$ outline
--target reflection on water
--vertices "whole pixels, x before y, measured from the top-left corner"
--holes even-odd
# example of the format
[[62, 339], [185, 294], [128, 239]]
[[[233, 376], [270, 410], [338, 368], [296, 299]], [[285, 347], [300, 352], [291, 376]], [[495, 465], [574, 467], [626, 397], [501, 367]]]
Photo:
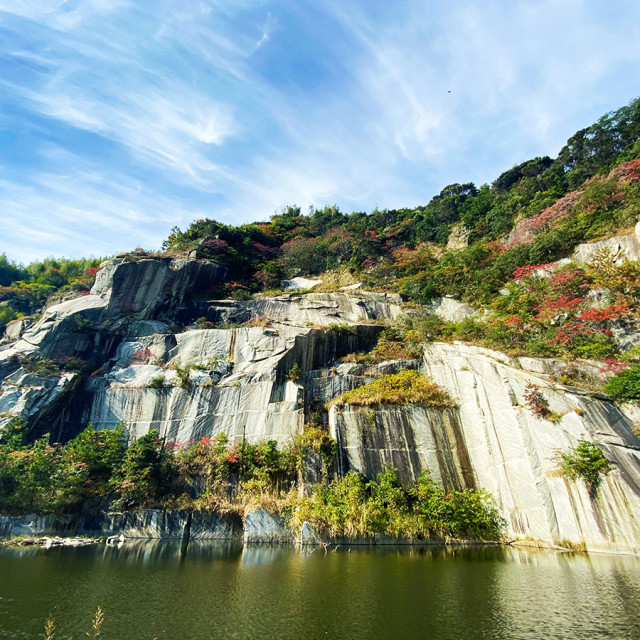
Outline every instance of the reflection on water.
[[105, 637], [114, 639], [305, 638], [431, 638], [435, 639], [592, 638], [640, 638], [640, 559], [626, 556], [582, 555], [497, 547], [343, 547], [325, 552], [319, 548], [295, 549], [287, 546], [247, 545], [228, 542], [192, 542], [187, 545], [171, 542], [128, 541], [119, 547], [88, 547], [76, 549], [7, 549], [0, 551], [0, 638], [38, 638], [48, 614], [52, 613], [63, 633], [82, 637], [98, 604], [106, 611]]

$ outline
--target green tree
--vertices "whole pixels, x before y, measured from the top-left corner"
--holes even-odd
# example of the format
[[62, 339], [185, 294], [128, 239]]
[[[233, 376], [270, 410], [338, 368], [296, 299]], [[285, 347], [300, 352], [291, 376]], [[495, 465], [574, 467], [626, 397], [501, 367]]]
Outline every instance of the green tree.
[[175, 475], [175, 470], [171, 453], [164, 445], [163, 441], [156, 430], [152, 430], [137, 440], [127, 449], [121, 466], [114, 476], [114, 488], [120, 496], [114, 505], [118, 508], [132, 508], [147, 505], [153, 505], [168, 495]]

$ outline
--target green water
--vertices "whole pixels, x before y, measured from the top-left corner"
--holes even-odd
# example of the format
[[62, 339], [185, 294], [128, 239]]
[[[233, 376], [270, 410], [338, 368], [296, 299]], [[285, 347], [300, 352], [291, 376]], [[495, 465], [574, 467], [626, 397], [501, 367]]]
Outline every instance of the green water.
[[104, 638], [116, 640], [240, 638], [358, 638], [499, 639], [640, 638], [640, 560], [631, 556], [575, 555], [505, 548], [445, 549], [386, 548], [304, 552], [288, 547], [250, 546], [241, 548], [227, 544], [190, 544], [186, 550], [174, 543], [125, 543], [122, 548], [90, 547], [74, 549], [0, 551], [0, 638], [39, 638], [48, 614], [53, 614], [58, 627], [57, 640], [71, 634], [82, 639], [98, 604], [105, 610]]

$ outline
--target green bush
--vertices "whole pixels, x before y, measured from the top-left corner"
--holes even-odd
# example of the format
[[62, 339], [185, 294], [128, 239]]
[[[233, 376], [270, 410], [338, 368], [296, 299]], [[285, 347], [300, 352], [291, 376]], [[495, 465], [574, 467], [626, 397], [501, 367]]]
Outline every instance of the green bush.
[[113, 480], [113, 485], [119, 495], [114, 507], [125, 509], [149, 505], [153, 506], [168, 495], [175, 473], [172, 453], [165, 447], [164, 442], [159, 436], [157, 430], [150, 430], [147, 434], [135, 441], [126, 451], [121, 465], [114, 475]]
[[313, 451], [320, 455], [323, 465], [323, 472], [327, 472], [333, 465], [337, 454], [337, 443], [331, 436], [328, 431], [318, 426], [310, 425], [306, 425], [302, 434], [297, 436], [294, 440], [294, 445], [297, 451], [299, 458], [298, 464], [300, 468], [308, 452]]
[[608, 380], [605, 386], [605, 392], [614, 398], [620, 400], [630, 400], [636, 402], [640, 400], [640, 364], [637, 363], [630, 366]]
[[157, 389], [162, 389], [164, 385], [164, 375], [160, 375], [156, 376], [150, 381], [149, 386], [150, 388]]
[[560, 454], [562, 470], [564, 475], [571, 479], [575, 479], [580, 478], [585, 481], [591, 495], [595, 497], [602, 480], [602, 476], [608, 474], [611, 469], [611, 464], [605, 457], [603, 452], [595, 443], [584, 440], [580, 440], [577, 446], [573, 449]]
[[76, 508], [86, 499], [107, 494], [112, 490], [111, 480], [122, 462], [125, 448], [123, 427], [112, 430], [96, 431], [90, 426], [65, 445], [51, 444], [48, 435], [32, 443], [27, 443], [25, 423], [14, 419], [7, 428], [0, 442], [0, 511], [22, 513], [32, 511], [64, 511]]
[[11, 306], [0, 306], [0, 329], [2, 329], [10, 322], [18, 317], [18, 313]]
[[77, 314], [74, 318], [74, 326], [73, 331], [80, 333], [89, 333], [95, 330], [95, 323], [88, 318]]
[[190, 371], [190, 367], [183, 368], [178, 365], [175, 369], [178, 380], [178, 385], [182, 388], [190, 388], [192, 384], [191, 380]]
[[20, 363], [22, 367], [26, 372], [43, 378], [60, 376], [62, 372], [60, 364], [53, 360], [44, 356], [27, 356], [22, 359]]
[[298, 364], [294, 363], [286, 376], [287, 380], [296, 383], [300, 381], [302, 373], [300, 368]]
[[326, 486], [316, 486], [311, 496], [302, 499], [292, 517], [293, 526], [301, 526], [303, 521], [308, 521], [316, 528], [332, 537], [367, 537], [377, 533], [398, 537], [425, 539], [432, 538], [456, 538], [496, 540], [500, 538], [503, 523], [488, 494], [467, 489], [462, 491], [445, 491], [434, 483], [426, 470], [416, 482], [404, 487], [399, 481], [397, 471], [394, 467], [387, 467], [373, 480], [368, 482], [359, 474], [352, 472]]

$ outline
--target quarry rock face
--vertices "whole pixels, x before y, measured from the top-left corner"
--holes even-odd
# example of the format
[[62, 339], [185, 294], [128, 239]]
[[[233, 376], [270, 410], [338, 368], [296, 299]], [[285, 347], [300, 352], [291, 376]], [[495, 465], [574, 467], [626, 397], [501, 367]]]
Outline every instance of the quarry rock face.
[[[229, 438], [272, 439], [283, 445], [301, 432], [310, 412], [381, 375], [409, 368], [428, 374], [455, 399], [455, 408], [439, 409], [416, 405], [367, 407], [333, 405], [323, 419], [338, 444], [337, 475], [356, 470], [371, 478], [387, 464], [397, 466], [401, 480], [414, 480], [425, 469], [447, 490], [470, 488], [491, 492], [510, 539], [532, 538], [550, 544], [569, 543], [593, 550], [640, 552], [640, 441], [633, 431], [640, 421], [640, 413], [634, 405], [617, 406], [605, 398], [554, 382], [570, 365], [559, 360], [513, 357], [471, 345], [440, 343], [425, 345], [423, 358], [366, 365], [339, 361], [346, 354], [371, 350], [384, 326], [397, 323], [405, 311], [400, 296], [355, 290], [332, 293], [289, 294], [243, 301], [206, 299], [206, 291], [226, 279], [226, 270], [216, 263], [191, 260], [143, 259], [132, 263], [121, 257], [103, 264], [90, 295], [49, 307], [36, 324], [11, 333], [0, 348], [0, 428], [15, 416], [28, 420], [34, 437], [49, 432], [56, 441], [72, 437], [90, 423], [97, 429], [110, 429], [123, 422], [135, 438], [156, 428], [167, 441], [184, 443], [225, 432]], [[135, 516], [104, 514], [105, 521], [84, 523], [84, 530], [121, 532], [130, 536], [175, 537], [243, 537], [247, 541], [292, 541], [285, 524], [262, 510], [250, 512], [245, 523], [208, 514], [147, 510]], [[581, 439], [596, 442], [614, 465], [594, 497], [582, 480], [568, 480], [560, 471], [558, 454], [576, 446]], [[71, 371], [29, 372], [29, 359], [39, 356], [56, 359], [62, 354], [94, 362], [91, 375]], [[537, 418], [526, 405], [527, 384], [535, 386], [547, 401], [555, 420]], [[458, 319], [474, 314], [474, 310], [447, 298], [428, 310]], [[27, 522], [0, 521], [3, 529], [45, 530], [49, 524], [33, 518]], [[596, 379], [600, 375], [597, 363], [571, 363]]]
[[574, 251], [573, 257], [573, 261], [578, 264], [589, 264], [600, 252], [605, 251], [611, 255], [615, 264], [621, 264], [628, 261], [637, 261], [640, 257], [640, 222], [635, 227], [634, 233], [625, 235], [616, 236], [603, 240], [591, 243], [585, 243], [577, 245]]
[[[494, 495], [512, 536], [558, 542], [564, 540], [586, 544], [588, 549], [625, 549], [638, 550], [640, 538], [640, 455], [638, 438], [634, 433], [632, 417], [611, 403], [595, 397], [575, 393], [569, 388], [556, 384], [546, 376], [519, 369], [504, 354], [466, 345], [435, 344], [425, 349], [424, 370], [451, 393], [457, 401], [459, 421], [476, 484]], [[576, 446], [579, 440], [595, 441], [614, 464], [613, 471], [605, 477], [595, 498], [590, 496], [584, 482], [566, 479], [559, 470], [558, 453]], [[524, 396], [527, 383], [537, 387], [549, 404], [549, 408], [558, 418], [554, 422], [536, 417], [527, 407]]]
[[[514, 539], [532, 538], [551, 544], [566, 542], [585, 545], [592, 550], [640, 551], [640, 455], [633, 417], [611, 403], [556, 384], [534, 358], [519, 363], [498, 352], [467, 345], [437, 343], [426, 348], [420, 369], [453, 395], [458, 406], [454, 409], [435, 409], [409, 405], [401, 407], [332, 406], [329, 415], [330, 428], [339, 445], [341, 471], [358, 470], [371, 477], [387, 463], [397, 467], [401, 478], [413, 481], [425, 468], [446, 489], [482, 488], [493, 495], [495, 503], [506, 522], [507, 535]], [[596, 442], [615, 465], [593, 498], [583, 481], [566, 479], [560, 470], [559, 453], [577, 445], [580, 439]], [[537, 386], [558, 418], [555, 422], [535, 417], [525, 404], [526, 385]]]

